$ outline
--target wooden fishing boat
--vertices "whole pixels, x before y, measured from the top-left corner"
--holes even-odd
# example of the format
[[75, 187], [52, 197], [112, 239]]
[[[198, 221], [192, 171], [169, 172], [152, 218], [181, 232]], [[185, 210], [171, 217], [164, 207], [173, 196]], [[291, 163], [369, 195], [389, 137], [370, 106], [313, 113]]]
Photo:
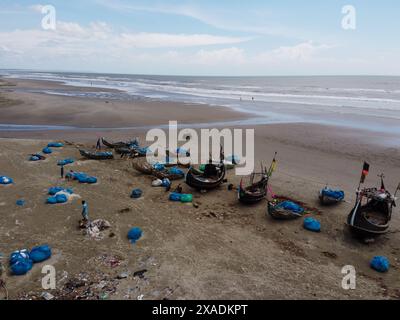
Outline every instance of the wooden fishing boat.
[[211, 190], [216, 188], [220, 186], [224, 181], [226, 173], [226, 169], [223, 163], [216, 164], [208, 163], [204, 172], [199, 171], [192, 167], [191, 167], [186, 175], [186, 179], [185, 180], [186, 184], [195, 189], [200, 190]]
[[170, 181], [179, 180], [184, 178], [184, 174], [177, 174], [171, 173], [169, 169], [161, 170], [156, 170], [153, 165], [149, 164], [147, 161], [143, 160], [132, 161], [132, 165], [135, 170], [146, 175], [151, 175], [161, 180], [166, 178], [170, 180]]
[[114, 159], [114, 154], [113, 156], [112, 152], [92, 152], [80, 149], [79, 151], [81, 155], [85, 158], [93, 160], [107, 160]]
[[395, 205], [394, 197], [386, 190], [379, 190], [376, 188], [366, 188], [357, 192], [357, 197], [355, 206], [350, 213], [347, 220], [347, 223], [353, 233], [357, 236], [364, 237], [364, 238], [377, 236], [388, 232], [389, 227], [392, 215], [393, 208]]
[[279, 220], [292, 220], [297, 219], [301, 217], [303, 217], [304, 212], [304, 208], [303, 210], [294, 210], [290, 208], [286, 208], [281, 206], [282, 203], [288, 201], [285, 199], [281, 199], [277, 198], [279, 199], [275, 199], [272, 201], [268, 201], [267, 213], [274, 219]]

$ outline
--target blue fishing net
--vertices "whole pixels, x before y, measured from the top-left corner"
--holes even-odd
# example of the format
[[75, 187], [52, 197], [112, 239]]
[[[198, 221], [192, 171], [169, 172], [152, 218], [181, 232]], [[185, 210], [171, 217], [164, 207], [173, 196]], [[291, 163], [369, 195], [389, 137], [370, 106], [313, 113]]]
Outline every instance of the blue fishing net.
[[304, 213], [305, 210], [302, 207], [295, 203], [290, 201], [285, 201], [280, 203], [275, 207], [278, 209], [282, 209], [294, 212], [295, 213], [301, 214]]
[[321, 195], [325, 196], [338, 200], [343, 200], [345, 196], [345, 195], [344, 191], [338, 190], [334, 190], [326, 188], [321, 191]]

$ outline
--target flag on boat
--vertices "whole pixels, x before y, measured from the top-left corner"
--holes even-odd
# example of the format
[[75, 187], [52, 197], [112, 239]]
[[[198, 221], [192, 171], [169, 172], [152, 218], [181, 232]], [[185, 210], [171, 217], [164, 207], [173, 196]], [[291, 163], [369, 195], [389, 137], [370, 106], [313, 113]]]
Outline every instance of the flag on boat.
[[366, 178], [369, 173], [370, 165], [366, 162], [364, 162], [364, 164], [361, 177], [360, 183], [364, 183]]
[[271, 164], [268, 174], [268, 176], [271, 176], [274, 171], [276, 170], [277, 164], [276, 157], [277, 153], [275, 153], [275, 155]]

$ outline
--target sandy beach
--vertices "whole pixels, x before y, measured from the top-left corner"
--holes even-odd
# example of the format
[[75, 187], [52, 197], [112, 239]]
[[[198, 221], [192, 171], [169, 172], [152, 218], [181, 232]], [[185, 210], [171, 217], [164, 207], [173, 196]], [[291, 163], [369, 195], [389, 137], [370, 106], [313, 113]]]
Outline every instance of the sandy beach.
[[[322, 233], [310, 233], [303, 229], [301, 220], [282, 222], [272, 220], [266, 213], [266, 201], [251, 207], [238, 204], [236, 191], [229, 191], [226, 184], [219, 189], [204, 194], [192, 190], [181, 181], [185, 192], [193, 193], [198, 209], [191, 204], [170, 203], [164, 190], [151, 187], [152, 178], [141, 175], [132, 168], [131, 160], [121, 159], [99, 162], [81, 159], [77, 147], [93, 148], [97, 138], [103, 136], [110, 140], [128, 140], [137, 135], [144, 142], [145, 132], [143, 126], [155, 127], [167, 125], [169, 120], [190, 124], [238, 121], [237, 128], [250, 128], [239, 123], [250, 116], [221, 107], [137, 99], [133, 101], [113, 101], [105, 99], [83, 98], [35, 93], [37, 89], [66, 88], [52, 81], [4, 80], [0, 88], [0, 124], [75, 127], [71, 130], [0, 131], [0, 174], [12, 177], [16, 181], [12, 186], [0, 187], [0, 251], [6, 258], [12, 251], [47, 243], [54, 249], [51, 260], [35, 266], [27, 276], [16, 277], [6, 273], [5, 278], [11, 298], [39, 298], [43, 291], [40, 284], [42, 264], [53, 264], [57, 271], [57, 290], [51, 293], [59, 299], [364, 299], [400, 299], [399, 261], [400, 245], [400, 226], [399, 209], [395, 209], [389, 233], [368, 245], [353, 239], [345, 225], [346, 218], [353, 206], [363, 161], [371, 163], [368, 185], [376, 186], [379, 182], [377, 175], [383, 172], [388, 190], [394, 190], [400, 181], [400, 150], [395, 144], [387, 143], [393, 138], [388, 134], [348, 128], [314, 124], [272, 124], [255, 126], [256, 159], [268, 164], [278, 151], [278, 167], [270, 183], [274, 194], [289, 196], [306, 204], [311, 214], [321, 221]], [[91, 219], [105, 218], [112, 226], [102, 240], [90, 239], [77, 228], [80, 217], [80, 198], [64, 205], [50, 206], [45, 204], [47, 188], [58, 185], [70, 187], [89, 203]], [[56, 161], [73, 156], [77, 161], [67, 169], [86, 172], [99, 178], [99, 183], [91, 186], [60, 180]], [[347, 201], [335, 207], [320, 207], [317, 194], [326, 184], [344, 189]], [[39, 151], [50, 141], [68, 142], [43, 162], [29, 163], [28, 155]], [[342, 290], [342, 267], [353, 264], [357, 272], [357, 290]], [[391, 271], [381, 275], [369, 267], [370, 260], [377, 255], [387, 256], [391, 263]], [[145, 236], [133, 246], [126, 237], [129, 228], [141, 227]], [[133, 188], [143, 189], [142, 199], [134, 200], [129, 197]], [[238, 186], [241, 179], [230, 170], [227, 182]], [[82, 91], [107, 92], [107, 89], [81, 88]], [[17, 207], [15, 202], [22, 198], [26, 200], [25, 206]]]

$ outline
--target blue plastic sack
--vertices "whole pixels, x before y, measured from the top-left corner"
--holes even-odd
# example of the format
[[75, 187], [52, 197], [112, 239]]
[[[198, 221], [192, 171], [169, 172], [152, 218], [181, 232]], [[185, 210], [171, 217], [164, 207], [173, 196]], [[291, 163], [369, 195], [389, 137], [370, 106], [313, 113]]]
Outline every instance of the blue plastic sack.
[[59, 194], [54, 198], [56, 198], [56, 202], [60, 204], [68, 202], [68, 199], [66, 195], [64, 194]]
[[381, 256], [377, 256], [373, 258], [370, 264], [371, 268], [379, 272], [383, 273], [388, 272], [390, 268], [390, 264], [388, 258]]
[[19, 250], [14, 252], [10, 255], [9, 264], [11, 265], [15, 263], [16, 261], [21, 260], [28, 260], [30, 259], [29, 255], [29, 251], [26, 249], [22, 249], [24, 250]]
[[86, 183], [90, 184], [94, 184], [97, 183], [97, 178], [95, 177], [87, 177], [86, 182]]
[[319, 221], [313, 218], [309, 217], [308, 217], [304, 219], [304, 228], [307, 230], [314, 232], [320, 232], [321, 230], [321, 225]]
[[142, 190], [140, 189], [134, 189], [131, 194], [131, 198], [137, 199], [141, 197], [142, 195]]
[[29, 160], [29, 161], [34, 162], [38, 161], [41, 159], [37, 156], [34, 155], [30, 157]]
[[59, 166], [63, 166], [74, 163], [75, 161], [74, 159], [70, 158], [62, 160], [61, 160], [57, 162], [58, 167]]
[[165, 170], [165, 166], [163, 164], [157, 163], [152, 167], [157, 171], [163, 171]]
[[27, 274], [32, 268], [33, 264], [32, 260], [19, 260], [17, 261], [11, 265], [11, 271], [13, 275], [15, 275], [19, 276]]
[[169, 188], [171, 186], [171, 182], [168, 178], [164, 178], [162, 181], [162, 187]]
[[64, 146], [62, 143], [56, 142], [50, 142], [47, 147], [52, 148], [60, 148]]
[[128, 239], [129, 239], [131, 243], [136, 243], [142, 236], [142, 230], [140, 228], [136, 227], [134, 228], [132, 228], [128, 233]]
[[25, 200], [21, 199], [19, 199], [16, 201], [16, 205], [19, 206], [24, 206], [25, 204]]
[[173, 192], [173, 193], [170, 194], [169, 199], [170, 201], [179, 202], [181, 201], [182, 194]]
[[345, 194], [344, 191], [338, 190], [334, 190], [326, 188], [321, 191], [321, 195], [329, 197], [339, 201], [343, 200], [345, 198]]
[[51, 148], [47, 147], [45, 148], [41, 151], [45, 154], [51, 154], [53, 151], [52, 152]]
[[51, 187], [50, 189], [49, 187], [48, 194], [53, 196], [54, 195], [59, 192], [64, 190], [64, 188], [60, 187]]
[[43, 262], [44, 261], [50, 258], [52, 254], [51, 249], [48, 245], [43, 245], [41, 246], [33, 247], [29, 254], [30, 259], [35, 263]]
[[276, 208], [279, 208], [290, 211], [300, 214], [304, 213], [305, 210], [302, 207], [295, 203], [290, 201], [284, 201], [277, 205]]
[[13, 183], [13, 179], [9, 177], [5, 176], [0, 176], [0, 184], [3, 185], [8, 185]]
[[184, 175], [184, 172], [180, 169], [176, 167], [172, 167], [171, 169], [170, 167], [169, 174], [176, 175]]
[[48, 197], [46, 201], [47, 204], [57, 204], [57, 201], [56, 197], [52, 196], [53, 197]]
[[24, 275], [32, 269], [33, 262], [30, 258], [28, 250], [25, 249], [23, 250], [13, 252], [10, 256], [9, 262], [12, 274], [17, 275]]

